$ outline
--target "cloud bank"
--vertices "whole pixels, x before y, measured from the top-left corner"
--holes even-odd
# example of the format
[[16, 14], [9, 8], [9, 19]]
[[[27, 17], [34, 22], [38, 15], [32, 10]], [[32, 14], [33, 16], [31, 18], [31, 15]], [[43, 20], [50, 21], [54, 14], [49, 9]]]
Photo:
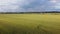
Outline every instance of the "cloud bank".
[[0, 0], [0, 12], [16, 12], [29, 11], [54, 11], [52, 10], [57, 11], [55, 10], [59, 11], [60, 11], [60, 0]]

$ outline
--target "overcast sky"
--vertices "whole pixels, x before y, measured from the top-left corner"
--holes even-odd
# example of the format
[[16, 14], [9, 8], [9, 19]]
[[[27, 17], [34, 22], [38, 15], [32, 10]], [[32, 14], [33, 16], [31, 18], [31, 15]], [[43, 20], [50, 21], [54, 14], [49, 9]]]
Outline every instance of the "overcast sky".
[[19, 12], [24, 11], [60, 11], [60, 0], [0, 0], [0, 12], [6, 12], [6, 11], [10, 12], [21, 11]]

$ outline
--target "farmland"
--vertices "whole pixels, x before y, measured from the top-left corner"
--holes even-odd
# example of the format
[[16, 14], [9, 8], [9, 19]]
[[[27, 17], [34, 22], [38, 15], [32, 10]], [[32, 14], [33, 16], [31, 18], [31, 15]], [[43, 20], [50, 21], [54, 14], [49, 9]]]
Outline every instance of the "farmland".
[[60, 15], [58, 14], [59, 15], [49, 14], [0, 14], [0, 34], [60, 34]]

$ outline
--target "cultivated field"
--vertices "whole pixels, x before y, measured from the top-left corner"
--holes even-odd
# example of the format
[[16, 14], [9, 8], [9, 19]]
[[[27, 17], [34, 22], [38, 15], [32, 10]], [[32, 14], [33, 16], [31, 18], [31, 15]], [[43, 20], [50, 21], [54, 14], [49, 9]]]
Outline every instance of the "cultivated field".
[[48, 14], [0, 14], [0, 34], [60, 34], [60, 15]]

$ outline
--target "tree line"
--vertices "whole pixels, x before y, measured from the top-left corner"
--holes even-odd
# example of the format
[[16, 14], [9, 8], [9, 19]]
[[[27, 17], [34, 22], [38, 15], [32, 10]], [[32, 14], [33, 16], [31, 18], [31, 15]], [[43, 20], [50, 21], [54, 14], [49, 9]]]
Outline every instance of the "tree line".
[[42, 11], [40, 12], [0, 12], [0, 14], [27, 14], [38, 13], [36, 14], [43, 13], [60, 13], [59, 11], [43, 11], [45, 12]]

